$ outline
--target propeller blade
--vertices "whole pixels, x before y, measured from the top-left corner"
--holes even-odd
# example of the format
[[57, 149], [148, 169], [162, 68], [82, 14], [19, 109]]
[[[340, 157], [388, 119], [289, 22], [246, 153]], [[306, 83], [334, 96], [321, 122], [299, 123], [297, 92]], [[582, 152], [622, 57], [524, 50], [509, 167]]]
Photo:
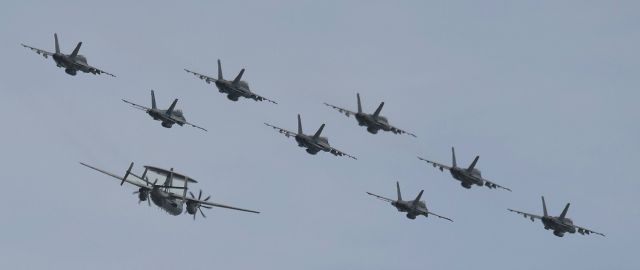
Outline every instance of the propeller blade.
[[194, 194], [190, 191], [189, 192], [190, 196], [195, 199], [195, 198]]
[[198, 200], [200, 200], [201, 199], [202, 191], [201, 189], [199, 192]]
[[203, 207], [207, 209], [211, 209], [212, 207], [213, 206], [204, 205], [200, 206]]
[[208, 201], [211, 197], [210, 195], [204, 199], [204, 201]]
[[206, 216], [203, 212], [200, 207], [198, 209], [201, 214], [203, 217], [204, 218], [206, 218]]

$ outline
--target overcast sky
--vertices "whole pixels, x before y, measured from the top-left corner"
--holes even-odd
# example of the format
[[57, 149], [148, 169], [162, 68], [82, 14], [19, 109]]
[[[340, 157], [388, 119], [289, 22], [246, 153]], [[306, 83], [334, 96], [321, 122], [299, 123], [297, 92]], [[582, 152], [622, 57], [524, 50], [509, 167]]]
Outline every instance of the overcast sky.
[[[3, 127], [0, 136], [0, 163], [4, 172], [0, 225], [0, 269], [594, 269], [636, 269], [640, 222], [638, 165], [640, 161], [639, 92], [640, 4], [636, 1], [350, 1], [107, 1], [97, 2], [3, 1], [0, 5], [0, 96]], [[200, 181], [191, 190], [202, 189], [213, 201], [263, 211], [258, 215], [221, 209], [206, 210], [207, 219], [168, 215], [156, 207], [138, 206], [134, 188], [79, 165], [79, 160], [122, 175], [132, 160], [138, 173], [145, 164], [175, 169]], [[513, 192], [476, 187], [466, 191], [457, 181], [417, 159], [417, 155], [451, 164], [450, 146], [456, 146], [459, 165], [468, 165], [476, 154], [481, 156], [478, 165], [485, 177], [510, 188]], [[567, 201], [572, 203], [568, 214], [576, 224], [607, 234], [607, 238], [574, 234], [559, 238], [506, 208], [542, 213], [540, 195], [545, 195], [550, 213], [558, 216]], [[74, 78], [19, 43], [54, 51], [53, 32], [58, 32], [62, 52], [70, 53], [79, 40], [90, 64], [115, 74], [117, 78], [80, 73]], [[297, 113], [302, 114], [304, 130], [313, 133], [323, 122], [332, 146], [358, 157], [358, 161], [322, 153], [311, 157], [293, 142], [262, 124], [267, 122], [295, 131]], [[217, 58], [222, 60], [224, 74], [229, 79], [246, 67], [244, 77], [256, 93], [278, 101], [279, 105], [243, 99], [235, 103], [183, 69], [215, 75]], [[323, 105], [323, 101], [354, 110], [358, 91], [369, 113], [385, 100], [383, 112], [395, 126], [417, 134], [418, 138], [388, 133], [370, 134], [354, 121]], [[209, 133], [188, 127], [163, 128], [148, 116], [120, 101], [124, 98], [148, 106], [150, 89], [154, 89], [159, 107], [166, 107], [176, 97], [188, 120], [209, 129]], [[454, 223], [431, 217], [409, 220], [391, 206], [364, 194], [368, 191], [394, 198], [396, 181], [400, 181], [405, 198], [412, 198], [422, 189], [429, 209], [454, 219]]]

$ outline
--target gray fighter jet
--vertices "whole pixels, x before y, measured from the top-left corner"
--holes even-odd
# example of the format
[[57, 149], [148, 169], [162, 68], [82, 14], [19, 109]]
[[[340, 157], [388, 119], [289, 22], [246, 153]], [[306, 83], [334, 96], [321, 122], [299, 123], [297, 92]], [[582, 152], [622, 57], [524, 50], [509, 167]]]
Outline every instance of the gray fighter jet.
[[346, 156], [353, 159], [357, 159], [356, 157], [352, 156], [334, 148], [329, 145], [328, 138], [320, 136], [325, 126], [323, 123], [314, 135], [307, 135], [303, 133], [300, 115], [298, 113], [298, 133], [292, 132], [266, 123], [264, 124], [275, 129], [280, 133], [284, 134], [287, 138], [290, 137], [294, 137], [299, 147], [307, 148], [306, 152], [312, 155], [314, 155], [321, 151], [329, 152], [337, 156]]
[[454, 148], [452, 147], [452, 167], [431, 161], [418, 156], [418, 159], [422, 160], [428, 163], [433, 165], [433, 167], [438, 167], [442, 171], [445, 169], [449, 170], [454, 179], [459, 180], [464, 188], [470, 189], [472, 185], [485, 186], [491, 189], [500, 188], [510, 191], [512, 190], [510, 189], [494, 183], [486, 179], [481, 176], [481, 171], [475, 168], [479, 158], [479, 156], [477, 156], [468, 168], [457, 167], [455, 152]]
[[218, 76], [219, 77], [215, 78], [192, 71], [185, 69], [185, 71], [194, 75], [208, 83], [214, 82], [220, 93], [226, 93], [228, 99], [234, 101], [238, 101], [238, 98], [241, 97], [252, 99], [256, 101], [267, 101], [276, 104], [278, 103], [274, 101], [256, 94], [251, 91], [249, 86], [247, 82], [241, 80], [245, 69], [242, 69], [235, 79], [232, 81], [224, 79], [221, 68], [221, 63], [219, 58], [217, 62], [218, 66]]
[[21, 43], [21, 45], [32, 50], [46, 58], [51, 55], [52, 57], [58, 67], [65, 68], [65, 72], [70, 75], [75, 76], [77, 71], [81, 71], [85, 73], [100, 74], [104, 73], [113, 77], [115, 77], [115, 75], [89, 65], [85, 56], [78, 54], [81, 46], [83, 42], [79, 42], [78, 44], [71, 54], [68, 55], [60, 52], [57, 34], [54, 34], [55, 44], [55, 53], [50, 52], [32, 47]]
[[[256, 211], [216, 203], [209, 202], [210, 196], [202, 199], [202, 191], [201, 189], [197, 198], [189, 191], [191, 198], [187, 197], [188, 183], [198, 183], [194, 179], [173, 171], [173, 169], [167, 170], [152, 166], [144, 166], [145, 170], [140, 177], [131, 171], [134, 165], [133, 161], [123, 177], [117, 175], [100, 169], [84, 163], [80, 162], [80, 164], [87, 167], [118, 179], [121, 186], [126, 182], [137, 187], [139, 190], [133, 193], [138, 195], [139, 203], [146, 200], [150, 206], [150, 200], [157, 206], [164, 210], [171, 215], [176, 216], [182, 214], [186, 204], [186, 214], [193, 215], [194, 220], [198, 212], [206, 218], [201, 208], [211, 209], [213, 207], [218, 207], [254, 213], [260, 213]], [[152, 184], [148, 179], [147, 172], [151, 172], [167, 177], [162, 185], [157, 184], [158, 178]], [[183, 186], [173, 186], [173, 182], [177, 180], [185, 182]], [[176, 189], [183, 189], [182, 195], [171, 191]], [[131, 175], [135, 179], [128, 179]]]
[[208, 130], [193, 124], [187, 122], [182, 111], [175, 109], [178, 99], [175, 99], [167, 110], [162, 110], [157, 108], [155, 98], [154, 92], [155, 91], [151, 90], [151, 94], [152, 108], [145, 107], [131, 102], [123, 99], [124, 102], [129, 104], [136, 108], [144, 111], [151, 116], [155, 120], [163, 122], [161, 125], [166, 128], [171, 128], [175, 124], [182, 126], [185, 124], [206, 131]]
[[369, 133], [376, 134], [380, 130], [392, 132], [396, 134], [407, 134], [417, 138], [415, 134], [405, 131], [390, 125], [386, 117], [379, 115], [384, 105], [384, 102], [382, 102], [373, 114], [364, 113], [362, 109], [360, 96], [358, 92], [357, 97], [358, 113], [342, 108], [326, 103], [324, 103], [325, 105], [333, 108], [344, 114], [348, 117], [351, 115], [355, 115], [356, 120], [360, 126], [366, 126]]
[[377, 198], [384, 201], [391, 203], [392, 206], [396, 207], [399, 212], [406, 212], [407, 218], [411, 219], [415, 219], [418, 215], [423, 215], [428, 218], [428, 214], [453, 222], [453, 220], [443, 216], [430, 212], [426, 206], [425, 202], [420, 200], [423, 194], [424, 190], [421, 190], [417, 197], [411, 201], [406, 201], [402, 200], [399, 182], [397, 182], [397, 195], [398, 199], [394, 200], [378, 195], [368, 192], [366, 193]]
[[583, 235], [592, 233], [598, 235], [605, 236], [604, 234], [587, 229], [573, 224], [573, 221], [569, 218], [566, 217], [566, 215], [570, 206], [570, 203], [567, 203], [565, 207], [560, 216], [550, 216], [548, 215], [545, 201], [544, 196], [542, 196], [543, 216], [536, 215], [523, 212], [515, 210], [509, 209], [508, 210], [522, 215], [526, 218], [529, 218], [532, 222], [536, 219], [540, 219], [544, 226], [545, 230], [553, 230], [553, 234], [559, 237], [563, 237], [566, 232], [573, 234], [577, 231], [577, 232]]

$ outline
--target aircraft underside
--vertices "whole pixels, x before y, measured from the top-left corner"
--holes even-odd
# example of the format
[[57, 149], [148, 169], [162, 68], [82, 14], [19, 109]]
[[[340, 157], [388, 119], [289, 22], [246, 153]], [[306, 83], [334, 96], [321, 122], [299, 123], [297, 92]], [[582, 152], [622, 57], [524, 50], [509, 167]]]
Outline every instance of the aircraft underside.
[[180, 204], [173, 200], [169, 199], [162, 195], [156, 192], [151, 192], [150, 197], [153, 203], [157, 206], [164, 210], [168, 213], [175, 216], [182, 214], [183, 210], [182, 209], [182, 204]]
[[248, 98], [245, 92], [241, 91], [231, 88], [223, 88], [218, 90], [221, 93], [225, 93], [227, 94], [227, 98], [232, 101], [238, 101], [239, 99], [239, 97], [243, 97]]
[[563, 237], [565, 233], [574, 233], [575, 231], [574, 227], [569, 227], [565, 225], [556, 223], [551, 221], [544, 221], [543, 219], [543, 224], [545, 229], [548, 230], [553, 230], [554, 235], [559, 237]]

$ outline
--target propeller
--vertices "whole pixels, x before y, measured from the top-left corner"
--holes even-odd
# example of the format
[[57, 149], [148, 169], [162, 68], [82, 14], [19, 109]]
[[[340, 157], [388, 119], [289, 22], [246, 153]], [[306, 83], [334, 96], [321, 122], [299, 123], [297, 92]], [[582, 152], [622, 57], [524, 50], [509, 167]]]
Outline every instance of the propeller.
[[149, 195], [149, 191], [143, 188], [141, 188], [137, 191], [133, 192], [134, 196], [136, 194], [138, 194], [139, 199], [138, 204], [140, 204], [142, 200], [141, 199], [139, 194], [144, 190], [146, 195], [146, 200], [148, 204], [148, 206], [151, 206]]
[[[195, 221], [197, 214], [198, 211], [204, 217], [202, 218], [206, 218], [206, 216], [201, 209], [202, 208], [210, 209], [213, 207], [206, 205], [202, 205], [199, 203], [197, 203], [195, 204], [196, 210], [195, 212], [194, 210], [193, 217]], [[211, 196], [210, 195], [208, 196], [203, 200], [201, 200], [202, 196], [202, 190], [199, 190], [199, 193], [197, 199], [195, 196], [192, 192], [189, 191], [189, 193], [192, 199], [200, 201], [205, 201], [205, 202], [209, 200]]]

